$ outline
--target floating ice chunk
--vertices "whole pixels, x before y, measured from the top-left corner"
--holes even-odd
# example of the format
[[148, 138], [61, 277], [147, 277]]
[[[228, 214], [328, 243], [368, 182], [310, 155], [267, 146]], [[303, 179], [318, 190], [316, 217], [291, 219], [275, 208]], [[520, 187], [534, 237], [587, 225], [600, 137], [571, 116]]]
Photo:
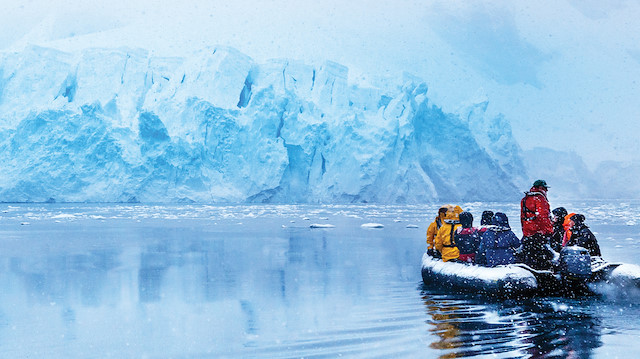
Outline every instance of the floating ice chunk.
[[397, 223], [401, 222], [404, 220], [398, 219], [394, 219], [394, 222]]
[[24, 225], [30, 225], [30, 223], [28, 222], [22, 222], [19, 224]]
[[71, 214], [60, 214], [50, 217], [53, 219], [75, 219], [76, 217], [75, 215]]
[[627, 226], [632, 226], [636, 225], [636, 222], [632, 220], [628, 221], [626, 223]]
[[335, 226], [330, 224], [312, 224], [311, 223], [310, 228], [335, 228]]
[[362, 228], [384, 228], [384, 225], [379, 223], [366, 223], [361, 225]]
[[405, 227], [408, 228], [415, 229], [419, 228], [419, 226], [414, 224], [409, 224]]

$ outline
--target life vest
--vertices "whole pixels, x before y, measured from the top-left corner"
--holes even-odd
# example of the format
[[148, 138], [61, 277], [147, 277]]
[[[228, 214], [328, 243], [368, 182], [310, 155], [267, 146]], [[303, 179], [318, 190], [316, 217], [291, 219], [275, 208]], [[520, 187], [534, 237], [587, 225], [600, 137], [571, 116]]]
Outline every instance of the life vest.
[[455, 242], [455, 226], [461, 223], [457, 220], [445, 220], [446, 223], [451, 225], [450, 236], [449, 235], [450, 240], [450, 244], [444, 244], [441, 246], [450, 248], [453, 247], [457, 247], [456, 243]]
[[542, 195], [541, 193], [537, 192], [525, 192], [525, 195], [521, 201], [521, 220], [524, 221], [532, 221], [536, 219], [538, 214], [535, 210], [532, 210], [526, 206], [526, 200], [531, 197], [538, 195]]
[[571, 239], [572, 233], [571, 227], [573, 226], [573, 222], [570, 218], [576, 214], [574, 213], [570, 213], [565, 216], [565, 219], [563, 223], [563, 227], [565, 231], [564, 234], [562, 244], [563, 247], [566, 246], [570, 239]]

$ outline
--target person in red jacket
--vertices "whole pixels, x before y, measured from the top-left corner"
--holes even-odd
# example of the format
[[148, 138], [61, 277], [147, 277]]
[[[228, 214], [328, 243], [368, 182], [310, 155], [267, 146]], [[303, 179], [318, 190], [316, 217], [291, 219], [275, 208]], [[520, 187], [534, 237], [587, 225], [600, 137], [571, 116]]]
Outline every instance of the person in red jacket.
[[521, 202], [521, 220], [523, 236], [522, 243], [522, 251], [523, 261], [528, 265], [536, 269], [550, 269], [553, 255], [549, 248], [550, 239], [553, 233], [553, 224], [551, 218], [550, 206], [547, 197], [548, 186], [545, 180], [536, 180], [529, 192], [526, 192]]

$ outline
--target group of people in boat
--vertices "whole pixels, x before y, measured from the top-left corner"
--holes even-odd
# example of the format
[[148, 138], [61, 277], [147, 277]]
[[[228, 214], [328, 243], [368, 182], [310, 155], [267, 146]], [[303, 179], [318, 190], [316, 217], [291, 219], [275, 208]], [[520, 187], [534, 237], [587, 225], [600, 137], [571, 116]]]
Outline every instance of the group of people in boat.
[[576, 245], [586, 248], [592, 256], [601, 256], [600, 249], [595, 236], [584, 222], [584, 215], [576, 213], [568, 213], [564, 207], [559, 207], [551, 211], [547, 196], [548, 186], [545, 180], [536, 180], [521, 201], [521, 220], [523, 237], [519, 238], [511, 229], [507, 215], [501, 212], [494, 212], [487, 210], [483, 212], [479, 227], [474, 227], [472, 214], [459, 206], [445, 205], [439, 208], [437, 216], [427, 229], [428, 254], [444, 261], [456, 261], [493, 267], [494, 266], [522, 262], [536, 269], [550, 269], [563, 247]]

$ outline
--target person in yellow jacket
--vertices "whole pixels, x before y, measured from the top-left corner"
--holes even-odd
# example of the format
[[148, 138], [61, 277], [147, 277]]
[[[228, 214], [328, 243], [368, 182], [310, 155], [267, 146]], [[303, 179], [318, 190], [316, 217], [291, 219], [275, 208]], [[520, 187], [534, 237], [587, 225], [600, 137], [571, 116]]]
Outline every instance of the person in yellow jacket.
[[439, 256], [434, 249], [434, 240], [436, 236], [438, 231], [444, 222], [445, 216], [447, 212], [449, 207], [454, 208], [450, 205], [444, 205], [438, 209], [438, 214], [432, 223], [428, 227], [426, 234], [426, 241], [428, 246], [427, 251], [428, 254], [435, 257]]
[[456, 205], [454, 208], [454, 212], [458, 218], [460, 214], [464, 211], [460, 206]]
[[459, 219], [459, 214], [464, 210], [459, 206], [456, 207], [446, 213], [444, 223], [439, 229], [434, 241], [435, 249], [441, 253], [443, 262], [445, 262], [459, 258], [459, 251], [453, 239], [455, 230], [461, 226]]

